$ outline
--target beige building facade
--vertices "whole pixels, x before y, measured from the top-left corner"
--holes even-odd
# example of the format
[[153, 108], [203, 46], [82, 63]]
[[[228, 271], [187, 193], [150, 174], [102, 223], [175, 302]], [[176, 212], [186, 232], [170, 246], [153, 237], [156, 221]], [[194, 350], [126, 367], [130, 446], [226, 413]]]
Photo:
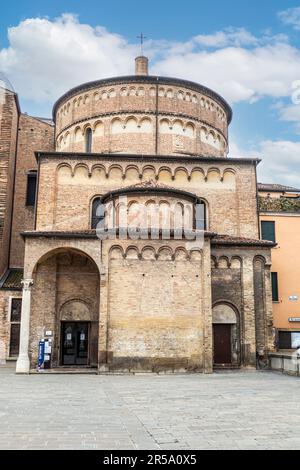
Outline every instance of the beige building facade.
[[299, 288], [300, 270], [300, 261], [299, 257], [300, 249], [300, 190], [295, 188], [277, 185], [258, 184], [259, 193], [260, 215], [262, 238], [274, 241], [278, 244], [272, 251], [272, 292], [274, 325], [276, 329], [276, 345], [278, 350], [296, 349], [300, 344], [300, 292]]
[[[0, 304], [2, 311], [2, 360], [9, 358], [11, 341], [7, 330], [12, 327], [12, 311], [20, 323], [20, 342], [18, 350], [17, 372], [26, 373], [37, 368], [40, 341], [45, 339], [50, 368], [93, 368], [100, 372], [212, 372], [214, 367], [253, 367], [267, 365], [267, 354], [274, 349], [271, 289], [271, 249], [275, 243], [260, 239], [256, 174], [258, 159], [228, 159], [228, 129], [232, 116], [231, 108], [218, 94], [200, 85], [183, 80], [148, 75], [148, 60], [140, 56], [136, 61], [136, 74], [84, 84], [68, 92], [55, 103], [53, 113], [54, 127], [46, 122], [49, 140], [37, 142], [34, 151], [37, 179], [32, 217], [21, 214], [13, 221], [11, 238], [16, 244], [2, 281]], [[22, 279], [23, 290], [13, 295], [11, 290]], [[107, 228], [113, 220], [114, 233], [107, 237]], [[124, 235], [124, 215], [130, 230]]]

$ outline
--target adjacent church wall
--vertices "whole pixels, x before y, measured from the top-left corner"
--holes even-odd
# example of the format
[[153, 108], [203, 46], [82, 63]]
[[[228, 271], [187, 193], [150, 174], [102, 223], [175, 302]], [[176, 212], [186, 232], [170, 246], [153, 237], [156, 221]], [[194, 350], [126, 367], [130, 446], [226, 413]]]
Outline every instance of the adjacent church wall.
[[18, 122], [18, 110], [15, 93], [8, 91], [0, 95], [0, 278], [8, 267], [9, 245], [11, 226], [12, 208], [14, 181], [14, 172], [16, 153]]
[[34, 229], [34, 220], [35, 210], [34, 206], [26, 206], [27, 184], [27, 178], [28, 172], [37, 170], [37, 163], [34, 152], [39, 150], [50, 151], [54, 150], [54, 127], [30, 116], [22, 114], [19, 121], [18, 142], [16, 172], [16, 180], [14, 196], [14, 206], [12, 230], [11, 245], [10, 267], [22, 267], [24, 262], [24, 241], [20, 235], [20, 232]]

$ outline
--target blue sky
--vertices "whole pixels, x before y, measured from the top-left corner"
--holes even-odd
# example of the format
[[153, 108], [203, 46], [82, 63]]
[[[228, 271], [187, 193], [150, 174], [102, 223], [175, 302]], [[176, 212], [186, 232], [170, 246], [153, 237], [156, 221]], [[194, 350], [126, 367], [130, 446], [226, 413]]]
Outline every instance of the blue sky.
[[151, 60], [152, 72], [164, 75], [177, 76], [200, 82], [214, 89], [223, 95], [233, 107], [234, 117], [230, 132], [231, 155], [261, 156], [263, 160], [260, 171], [261, 179], [300, 186], [300, 104], [292, 99], [293, 90], [300, 88], [295, 82], [300, 79], [300, 2], [285, 0], [269, 0], [246, 2], [235, 0], [216, 0], [212, 2], [193, 0], [181, 1], [169, 0], [145, 2], [134, 0], [108, 2], [91, 0], [80, 1], [30, 0], [2, 4], [0, 22], [0, 69], [9, 79], [20, 96], [22, 110], [31, 114], [49, 116], [54, 102], [63, 92], [81, 82], [114, 75], [132, 73], [133, 59], [138, 51], [136, 35], [142, 30], [148, 38], [145, 49]]
[[199, 33], [210, 33], [228, 26], [238, 27], [243, 26], [254, 33], [258, 33], [264, 29], [273, 28], [274, 32], [282, 32], [282, 25], [277, 18], [277, 12], [288, 8], [297, 6], [297, 2], [288, 0], [255, 0], [242, 2], [238, 0], [216, 0], [212, 3], [202, 0], [188, 0], [184, 2], [173, 0], [153, 0], [149, 1], [135, 0], [115, 0], [111, 2], [96, 0], [75, 0], [71, 1], [61, 0], [21, 0], [17, 2], [4, 2], [1, 6], [1, 25], [0, 38], [2, 46], [7, 44], [7, 27], [15, 25], [26, 18], [40, 16], [57, 17], [66, 12], [78, 13], [81, 21], [94, 26], [100, 24], [104, 25], [109, 29], [123, 35], [135, 42], [136, 33], [143, 30], [154, 39], [166, 38], [172, 40], [185, 40]]

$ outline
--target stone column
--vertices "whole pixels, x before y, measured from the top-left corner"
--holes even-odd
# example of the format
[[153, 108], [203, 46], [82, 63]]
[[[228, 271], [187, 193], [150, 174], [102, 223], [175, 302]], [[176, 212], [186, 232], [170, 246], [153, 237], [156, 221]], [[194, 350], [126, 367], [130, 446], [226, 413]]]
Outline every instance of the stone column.
[[253, 264], [253, 258], [250, 253], [243, 257], [243, 299], [244, 321], [244, 330], [243, 358], [244, 366], [256, 367], [256, 327], [255, 316], [254, 287]]
[[275, 351], [275, 331], [273, 321], [273, 308], [272, 297], [271, 274], [271, 264], [270, 260], [265, 266], [265, 298], [266, 320], [266, 337], [267, 342], [266, 346], [269, 353]]
[[205, 373], [209, 374], [213, 372], [213, 337], [212, 314], [212, 287], [211, 264], [211, 253], [210, 240], [205, 240], [203, 252], [202, 273], [202, 277], [203, 287], [202, 291], [203, 305], [204, 333], [203, 350], [203, 368]]
[[100, 270], [100, 285], [99, 322], [99, 353], [98, 372], [107, 372], [109, 369], [108, 362], [109, 364], [108, 339], [108, 276], [108, 267], [103, 264]]
[[16, 366], [16, 373], [29, 373], [30, 367], [30, 362], [28, 353], [29, 341], [30, 315], [31, 291], [31, 287], [33, 283], [33, 279], [26, 279], [22, 281], [23, 288], [22, 301], [21, 320], [20, 341], [20, 345], [19, 354]]

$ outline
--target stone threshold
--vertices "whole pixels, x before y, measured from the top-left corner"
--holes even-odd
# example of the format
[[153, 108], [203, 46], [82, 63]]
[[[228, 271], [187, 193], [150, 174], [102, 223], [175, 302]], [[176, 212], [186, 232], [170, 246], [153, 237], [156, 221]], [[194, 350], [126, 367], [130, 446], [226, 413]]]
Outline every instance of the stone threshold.
[[161, 371], [157, 372], [149, 371], [104, 371], [99, 370], [90, 368], [55, 368], [53, 369], [41, 370], [31, 369], [29, 374], [38, 375], [85, 375], [120, 376], [177, 376], [198, 375], [202, 375], [207, 372], [196, 371], [198, 372], [188, 371]]
[[36, 374], [45, 375], [49, 374], [56, 375], [54, 374], [65, 375], [63, 374], [70, 375], [68, 374], [75, 375], [97, 375], [98, 373], [97, 369], [89, 368], [54, 368], [52, 369], [44, 369], [39, 371], [39, 370], [34, 369], [30, 370], [30, 374]]
[[228, 365], [224, 364], [225, 365], [215, 365], [213, 366], [213, 370], [240, 370], [242, 367], [239, 365], [231, 365], [233, 364]]

